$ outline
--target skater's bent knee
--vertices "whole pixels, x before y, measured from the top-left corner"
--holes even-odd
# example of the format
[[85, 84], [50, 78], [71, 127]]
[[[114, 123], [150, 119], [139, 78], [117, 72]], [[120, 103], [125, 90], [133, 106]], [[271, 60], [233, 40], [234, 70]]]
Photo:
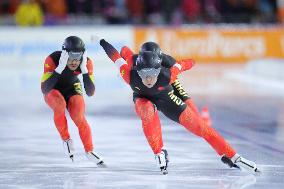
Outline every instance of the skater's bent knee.
[[137, 99], [135, 103], [136, 111], [139, 117], [141, 117], [142, 120], [145, 119], [153, 118], [155, 114], [155, 109], [154, 104], [150, 101], [146, 99], [144, 99], [140, 98], [142, 99]]
[[48, 105], [52, 108], [55, 113], [60, 114], [64, 113], [66, 108], [66, 102], [64, 98], [61, 93], [57, 90], [52, 90], [45, 96], [45, 100]]

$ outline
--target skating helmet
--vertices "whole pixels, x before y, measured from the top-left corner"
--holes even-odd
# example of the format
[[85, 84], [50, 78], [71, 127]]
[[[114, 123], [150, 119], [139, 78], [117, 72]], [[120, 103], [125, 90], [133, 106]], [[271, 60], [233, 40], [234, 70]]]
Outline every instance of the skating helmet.
[[151, 51], [157, 53], [160, 58], [162, 57], [162, 53], [161, 49], [157, 43], [153, 42], [146, 42], [141, 46], [140, 51], [140, 52], [149, 51]]
[[162, 60], [161, 59], [156, 53], [149, 51], [142, 51], [144, 52], [140, 52], [137, 58], [135, 67], [137, 71], [139, 76], [143, 79], [145, 79], [147, 76], [156, 77], [159, 75], [161, 68], [161, 64]]
[[80, 38], [76, 36], [70, 36], [66, 38], [62, 46], [62, 50], [66, 50], [68, 52], [70, 60], [71, 59], [81, 60], [82, 56], [85, 51], [85, 45], [81, 38]]

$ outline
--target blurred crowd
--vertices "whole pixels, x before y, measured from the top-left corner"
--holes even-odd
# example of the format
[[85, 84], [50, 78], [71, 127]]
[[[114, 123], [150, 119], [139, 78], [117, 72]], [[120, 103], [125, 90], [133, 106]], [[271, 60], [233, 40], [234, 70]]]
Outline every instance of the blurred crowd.
[[96, 24], [126, 24], [145, 25], [149, 24], [162, 25], [176, 25], [198, 23], [196, 24], [209, 23], [276, 23], [282, 21], [279, 17], [279, 0], [0, 0], [0, 24], [6, 24], [11, 25], [15, 24], [25, 26], [49, 25]]

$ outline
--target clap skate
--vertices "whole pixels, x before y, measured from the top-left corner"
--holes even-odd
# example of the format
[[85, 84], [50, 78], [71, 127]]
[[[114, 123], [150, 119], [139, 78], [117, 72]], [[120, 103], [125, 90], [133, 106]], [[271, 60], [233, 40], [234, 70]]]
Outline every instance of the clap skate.
[[63, 141], [63, 145], [64, 147], [67, 151], [69, 157], [72, 161], [73, 163], [74, 159], [74, 154], [75, 150], [74, 148], [73, 141], [72, 139], [68, 139], [68, 140]]
[[162, 174], [164, 175], [168, 174], [167, 168], [168, 164], [169, 161], [168, 156], [167, 150], [163, 149], [162, 149], [161, 153], [156, 154], [155, 157], [157, 164], [157, 165], [160, 169]]
[[230, 159], [224, 155], [223, 157], [222, 155], [221, 161], [226, 164], [230, 167], [233, 167], [238, 168], [242, 170], [248, 170], [246, 171], [257, 173], [255, 172], [260, 172], [260, 171], [257, 167], [255, 162], [248, 160], [244, 158], [238, 154], [236, 154]]
[[86, 153], [86, 157], [91, 161], [95, 163], [96, 163], [97, 166], [102, 167], [106, 167], [106, 165], [103, 160], [103, 159], [98, 156], [97, 154], [92, 151]]

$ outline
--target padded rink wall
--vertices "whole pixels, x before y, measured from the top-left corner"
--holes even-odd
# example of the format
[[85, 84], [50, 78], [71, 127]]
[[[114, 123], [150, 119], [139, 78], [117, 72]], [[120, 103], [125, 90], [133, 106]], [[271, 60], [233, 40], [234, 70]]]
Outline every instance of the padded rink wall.
[[[163, 51], [172, 55], [177, 59], [188, 58], [192, 58], [196, 60], [198, 64], [205, 63], [205, 64], [220, 63], [227, 65], [237, 65], [250, 66], [245, 71], [250, 74], [256, 74], [261, 73], [260, 76], [271, 77], [266, 74], [262, 74], [267, 71], [272, 74], [284, 75], [284, 64], [282, 60], [284, 57], [284, 28], [275, 26], [269, 27], [247, 27], [246, 25], [232, 26], [224, 25], [226, 26], [213, 26], [207, 27], [195, 26], [178, 28], [164, 27], [143, 27], [121, 26], [106, 26], [86, 27], [82, 26], [70, 27], [47, 27], [31, 28], [9, 27], [1, 27], [0, 34], [0, 64], [2, 71], [0, 78], [2, 85], [2, 91], [11, 88], [38, 89], [43, 68], [43, 62], [47, 55], [56, 50], [60, 50], [64, 39], [70, 35], [76, 35], [81, 37], [85, 41], [89, 56], [94, 60], [95, 68], [95, 73], [98, 77], [96, 83], [101, 82], [100, 75], [106, 79], [112, 78], [112, 74], [116, 76], [113, 71], [114, 67], [96, 41], [91, 41], [91, 36], [98, 36], [106, 39], [119, 49], [124, 45], [126, 45], [138, 52], [139, 48], [144, 41], [155, 41], [159, 43]], [[113, 83], [111, 87], [119, 89], [123, 86], [117, 77], [107, 83]], [[269, 58], [277, 59], [277, 63], [274, 61], [265, 61]], [[283, 78], [275, 76], [276, 79]], [[101, 85], [106, 85], [106, 83], [101, 83]], [[270, 66], [276, 64], [278, 66]], [[253, 64], [247, 62], [254, 62]]]
[[96, 35], [100, 37], [108, 40], [118, 48], [126, 44], [137, 51], [142, 43], [149, 40], [158, 42], [163, 50], [178, 59], [185, 58], [193, 58], [200, 63], [244, 63], [250, 60], [270, 58], [284, 58], [284, 27], [248, 27], [244, 26], [196, 27], [169, 28], [165, 27], [156, 28], [123, 26], [109, 27], [111, 26], [87, 27], [77, 26], [79, 27], [49, 27], [31, 28], [9, 27], [1, 27], [0, 34], [0, 66], [8, 65], [9, 67], [14, 65], [19, 66], [27, 64], [34, 65], [40, 64], [49, 53], [55, 50], [60, 50], [64, 38], [70, 35], [78, 35], [85, 41], [90, 56], [99, 60], [106, 60], [101, 54], [102, 50], [98, 45], [90, 40], [92, 35]]
[[157, 41], [161, 46], [163, 50], [179, 59], [193, 57], [197, 62], [206, 63], [244, 63], [250, 60], [270, 58], [284, 58], [284, 28], [280, 27], [247, 27], [243, 25], [235, 26], [226, 26], [214, 27], [210, 26], [206, 27], [162, 28], [134, 28], [134, 38], [135, 50], [139, 49], [139, 45], [144, 41], [151, 40]]
[[91, 41], [91, 36], [96, 35], [107, 39], [112, 42], [115, 47], [119, 48], [126, 44], [133, 46], [133, 36], [132, 28], [126, 27], [97, 27], [99, 28], [91, 27], [47, 27], [31, 28], [9, 27], [1, 27], [0, 34], [0, 66], [17, 67], [24, 67], [27, 65], [30, 67], [42, 67], [45, 58], [52, 52], [56, 50], [60, 50], [63, 42], [65, 38], [71, 35], [76, 35], [81, 37], [87, 45], [88, 55], [96, 61], [103, 61], [108, 59], [104, 55], [102, 50], [97, 43]]

